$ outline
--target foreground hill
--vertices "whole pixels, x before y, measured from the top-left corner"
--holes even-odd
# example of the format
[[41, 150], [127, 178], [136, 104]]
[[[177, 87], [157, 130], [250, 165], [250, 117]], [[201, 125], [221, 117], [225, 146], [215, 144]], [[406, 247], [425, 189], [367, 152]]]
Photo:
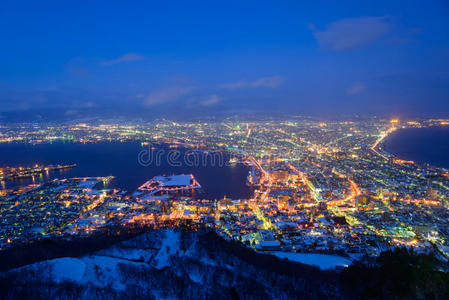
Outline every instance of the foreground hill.
[[13, 298], [34, 298], [39, 295], [43, 298], [97, 298], [198, 299], [225, 299], [272, 298], [283, 299], [306, 298], [316, 299], [341, 298], [338, 287], [336, 273], [297, 263], [285, 261], [270, 255], [259, 254], [236, 243], [226, 241], [209, 231], [195, 232], [187, 232], [171, 229], [151, 231], [101, 250], [78, 257], [64, 257], [47, 260], [28, 265], [5, 272], [2, 276], [3, 288], [3, 296]]
[[[40, 258], [32, 260], [31, 254], [22, 249], [0, 253], [0, 260], [8, 257], [13, 261], [11, 254], [16, 254], [16, 261], [8, 263], [12, 267], [0, 274], [0, 298], [15, 299], [117, 299], [128, 298], [163, 299], [361, 299], [422, 298], [447, 299], [449, 295], [449, 280], [447, 264], [442, 264], [429, 255], [416, 255], [404, 249], [384, 253], [377, 259], [369, 262], [370, 266], [356, 262], [341, 272], [321, 270], [315, 267], [282, 259], [272, 255], [257, 253], [236, 242], [225, 240], [210, 230], [188, 231], [177, 229], [161, 229], [146, 232], [98, 247], [100, 236], [87, 240], [64, 242], [58, 241], [30, 246], [31, 253], [38, 253]], [[44, 257], [42, 248], [57, 254]], [[89, 246], [89, 250], [80, 252], [79, 245]], [[27, 259], [28, 264], [20, 263], [22, 256]], [[65, 254], [57, 250], [62, 244]]]

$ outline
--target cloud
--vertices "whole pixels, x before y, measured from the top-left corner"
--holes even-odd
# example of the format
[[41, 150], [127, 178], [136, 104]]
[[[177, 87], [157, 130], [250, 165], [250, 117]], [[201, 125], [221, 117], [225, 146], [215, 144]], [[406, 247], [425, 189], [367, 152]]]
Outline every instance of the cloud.
[[82, 108], [92, 108], [97, 106], [95, 102], [91, 101], [87, 101], [89, 102], [86, 102], [79, 104], [79, 107]]
[[223, 98], [220, 96], [216, 94], [212, 94], [204, 97], [191, 97], [186, 101], [185, 106], [186, 108], [191, 109], [202, 107], [205, 108], [209, 108], [215, 106], [220, 103], [222, 102]]
[[114, 65], [119, 63], [136, 61], [145, 59], [145, 57], [135, 53], [129, 53], [114, 59], [101, 62], [102, 65], [107, 66]]
[[365, 87], [363, 83], [359, 82], [355, 82], [347, 89], [346, 93], [352, 95], [354, 95], [362, 93], [365, 89]]
[[255, 88], [260, 87], [273, 88], [278, 88], [281, 84], [283, 80], [284, 79], [280, 76], [273, 76], [269, 77], [265, 77], [252, 81], [241, 80], [239, 81], [228, 83], [220, 85], [221, 88], [230, 89], [232, 90], [246, 88]]
[[248, 87], [248, 82], [244, 81], [245, 80], [240, 80], [240, 81], [228, 83], [223, 84], [219, 86], [219, 87], [227, 89], [239, 89]]
[[65, 111], [64, 115], [67, 116], [74, 116], [78, 114], [78, 111], [76, 110], [71, 109], [66, 111]]
[[386, 17], [361, 17], [357, 18], [351, 18], [339, 20], [331, 23], [327, 25], [325, 30], [322, 31], [318, 30], [314, 24], [310, 24], [309, 27], [313, 32], [316, 39], [320, 45], [335, 51], [346, 51], [360, 48], [373, 42], [379, 39], [388, 33], [392, 26]]
[[260, 87], [277, 88], [279, 87], [283, 80], [282, 77], [278, 76], [275, 76], [271, 77], [265, 77], [255, 81], [249, 84], [253, 87]]
[[210, 95], [200, 102], [200, 105], [205, 106], [212, 106], [218, 104], [222, 100], [220, 96], [216, 95]]
[[145, 99], [144, 104], [146, 106], [151, 106], [163, 104], [176, 100], [176, 99], [189, 93], [193, 90], [193, 87], [186, 87], [172, 86], [174, 87], [170, 87], [161, 89], [154, 91]]

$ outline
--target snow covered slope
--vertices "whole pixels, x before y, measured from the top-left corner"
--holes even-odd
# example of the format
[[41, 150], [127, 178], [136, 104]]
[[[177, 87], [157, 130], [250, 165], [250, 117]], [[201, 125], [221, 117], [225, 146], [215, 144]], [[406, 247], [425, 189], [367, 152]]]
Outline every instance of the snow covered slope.
[[84, 298], [91, 299], [115, 297], [120, 298], [175, 299], [201, 299], [212, 298], [216, 299], [245, 298], [269, 298], [288, 299], [303, 296], [307, 298], [316, 298], [337, 297], [339, 291], [332, 282], [334, 275], [318, 269], [284, 261], [270, 255], [260, 255], [240, 245], [227, 242], [212, 233], [186, 232], [170, 229], [149, 232], [102, 250], [80, 257], [65, 257], [39, 262], [9, 271], [0, 275], [1, 279], [12, 282], [13, 287], [9, 292], [13, 298], [32, 298], [37, 293], [47, 298]]

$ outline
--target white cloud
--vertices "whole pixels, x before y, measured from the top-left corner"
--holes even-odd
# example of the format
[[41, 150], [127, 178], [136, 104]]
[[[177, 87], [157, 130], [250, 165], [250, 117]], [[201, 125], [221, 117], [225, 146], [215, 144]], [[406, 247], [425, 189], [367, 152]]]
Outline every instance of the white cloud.
[[387, 19], [386, 17], [361, 17], [357, 18], [351, 18], [339, 20], [331, 23], [327, 25], [326, 29], [322, 31], [318, 30], [314, 24], [309, 24], [309, 28], [313, 31], [315, 37], [320, 44], [325, 47], [337, 51], [351, 50], [362, 47], [377, 40], [385, 35], [391, 29], [392, 25]]
[[274, 76], [272, 77], [265, 77], [255, 81], [251, 83], [251, 86], [254, 87], [261, 87], [278, 88], [281, 84], [283, 80], [281, 76]]
[[220, 96], [216, 94], [212, 94], [204, 97], [191, 97], [186, 101], [185, 106], [186, 108], [191, 109], [201, 107], [212, 107], [216, 105], [221, 102], [222, 102], [223, 98]]
[[135, 53], [129, 53], [116, 58], [117, 59], [108, 60], [101, 62], [102, 65], [107, 66], [114, 65], [119, 63], [136, 61], [141, 60], [143, 60], [145, 57]]
[[216, 95], [210, 95], [200, 102], [200, 105], [205, 106], [212, 106], [218, 104], [222, 100], [220, 96]]
[[66, 111], [65, 111], [64, 115], [67, 116], [73, 116], [78, 114], [78, 111], [76, 110], [71, 109]]
[[265, 77], [252, 81], [241, 80], [239, 81], [228, 83], [220, 85], [221, 88], [230, 89], [232, 90], [246, 88], [255, 88], [260, 87], [273, 88], [278, 88], [281, 84], [283, 80], [284, 79], [280, 76], [273, 76], [269, 77]]
[[154, 91], [145, 99], [144, 104], [144, 105], [148, 106], [152, 106], [167, 103], [175, 100], [182, 96], [187, 94], [191, 92], [193, 89], [193, 87], [186, 87], [172, 86], [174, 87], [170, 87], [161, 89]]
[[241, 80], [236, 82], [226, 83], [219, 86], [219, 87], [227, 89], [239, 89], [243, 88], [248, 87], [248, 82], [244, 81], [245, 80]]

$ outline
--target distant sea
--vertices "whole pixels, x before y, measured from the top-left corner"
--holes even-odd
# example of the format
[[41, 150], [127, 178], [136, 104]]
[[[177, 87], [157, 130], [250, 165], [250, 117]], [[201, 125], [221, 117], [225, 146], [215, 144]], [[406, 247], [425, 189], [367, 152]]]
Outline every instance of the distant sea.
[[[36, 145], [17, 143], [0, 144], [0, 166], [32, 166], [36, 164], [44, 165], [55, 164], [78, 164], [75, 168], [66, 170], [50, 172], [48, 177], [44, 175], [34, 178], [35, 182], [44, 182], [54, 178], [107, 176], [111, 175], [116, 176], [113, 186], [132, 192], [145, 182], [155, 176], [160, 175], [185, 174], [192, 173], [202, 186], [203, 192], [199, 194], [200, 198], [209, 199], [219, 199], [225, 196], [232, 199], [250, 198], [253, 192], [246, 184], [246, 178], [249, 170], [247, 166], [241, 164], [231, 165], [220, 165], [218, 161], [214, 164], [207, 160], [206, 164], [200, 164], [196, 166], [185, 165], [183, 158], [187, 150], [179, 147], [180, 157], [176, 161], [178, 165], [168, 163], [167, 156], [170, 150], [168, 147], [159, 145], [153, 151], [153, 155], [160, 153], [160, 159], [146, 166], [138, 163], [138, 154], [143, 150], [149, 150], [149, 146], [143, 146], [137, 142], [103, 142], [87, 144], [65, 142], [56, 142]], [[32, 183], [30, 178], [4, 184], [3, 188]], [[229, 155], [224, 154], [223, 161], [229, 160]]]
[[410, 128], [398, 130], [392, 133], [384, 142], [384, 149], [388, 152], [402, 159], [411, 160], [421, 164], [426, 163], [436, 167], [449, 168], [449, 126], [434, 126], [436, 127], [422, 128]]

